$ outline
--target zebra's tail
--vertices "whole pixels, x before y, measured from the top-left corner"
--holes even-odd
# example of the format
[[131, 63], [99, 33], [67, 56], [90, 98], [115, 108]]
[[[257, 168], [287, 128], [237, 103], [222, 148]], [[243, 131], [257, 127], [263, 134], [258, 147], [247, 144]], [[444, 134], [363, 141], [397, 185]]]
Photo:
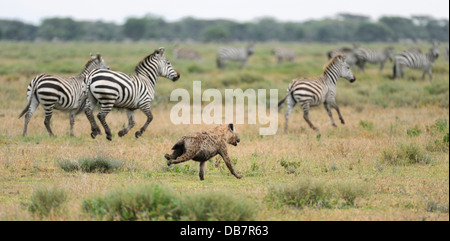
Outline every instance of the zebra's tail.
[[35, 97], [36, 88], [37, 84], [34, 84], [34, 85], [31, 90], [29, 99], [27, 105], [18, 118], [19, 119], [23, 116], [28, 112], [32, 102]]
[[284, 103], [290, 94], [289, 92], [282, 100], [280, 100], [278, 104], [278, 108], [280, 108]]

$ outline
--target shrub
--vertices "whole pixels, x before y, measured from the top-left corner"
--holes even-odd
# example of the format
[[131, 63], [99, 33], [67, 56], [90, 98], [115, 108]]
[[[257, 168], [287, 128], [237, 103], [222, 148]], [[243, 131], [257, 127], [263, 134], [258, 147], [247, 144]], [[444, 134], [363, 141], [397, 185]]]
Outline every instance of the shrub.
[[29, 211], [40, 216], [47, 216], [53, 211], [59, 211], [63, 204], [67, 199], [66, 193], [63, 189], [59, 189], [55, 187], [51, 188], [40, 188], [35, 190], [31, 198], [31, 203], [28, 209]]
[[421, 131], [417, 125], [413, 127], [407, 129], [407, 135], [411, 137], [416, 137], [420, 135], [421, 133]]
[[327, 191], [324, 184], [320, 182], [314, 181], [307, 179], [303, 179], [292, 185], [286, 185], [273, 187], [269, 189], [268, 199], [273, 201], [277, 204], [288, 205], [293, 206], [298, 208], [302, 208], [306, 206], [313, 207], [321, 208], [323, 207], [327, 208], [331, 207], [330, 201], [331, 193]]
[[356, 199], [356, 198], [366, 196], [367, 192], [367, 188], [365, 185], [352, 183], [348, 182], [343, 182], [345, 183], [338, 183], [335, 187], [338, 193], [339, 197], [343, 199], [344, 200], [346, 205], [353, 206]]
[[149, 185], [139, 186], [127, 190], [121, 189], [110, 191], [103, 197], [99, 197], [83, 201], [82, 209], [98, 219], [127, 221], [146, 220], [156, 220], [177, 221], [181, 220], [198, 221], [243, 221], [252, 220], [256, 209], [246, 200], [225, 193], [217, 192], [196, 193], [183, 196], [164, 186], [154, 184]]
[[300, 167], [301, 163], [300, 161], [296, 162], [294, 161], [290, 161], [282, 160], [281, 159], [280, 164], [285, 170], [287, 174], [292, 174], [296, 173], [296, 170]]
[[247, 200], [227, 193], [219, 192], [207, 192], [203, 193], [189, 195], [183, 202], [181, 206], [181, 210], [184, 215], [183, 219], [191, 221], [246, 221], [253, 220], [256, 211], [253, 205], [250, 204]]
[[[338, 182], [334, 184], [325, 185], [324, 183], [317, 181], [313, 181], [306, 179], [304, 179], [292, 184], [274, 187], [270, 188], [266, 199], [273, 202], [278, 205], [289, 205], [298, 208], [302, 208], [306, 206], [316, 208], [331, 208], [335, 207], [340, 208], [348, 206], [354, 206], [355, 200], [358, 198], [366, 196], [368, 192], [366, 186], [359, 183], [342, 182]], [[344, 202], [342, 205], [342, 199]]]
[[366, 130], [373, 131], [374, 127], [374, 124], [372, 122], [364, 121], [360, 121], [359, 125], [364, 129]]
[[180, 220], [180, 215], [178, 207], [179, 197], [172, 190], [160, 185], [153, 184], [153, 185], [138, 186], [127, 190], [121, 189], [110, 191], [104, 197], [100, 197], [83, 201], [82, 208], [85, 212], [90, 213], [94, 216], [101, 219], [126, 221], [147, 220]]
[[76, 161], [66, 160], [62, 160], [57, 162], [62, 169], [67, 172], [73, 172], [80, 171], [90, 173], [110, 173], [113, 171], [122, 167], [124, 162], [119, 160], [109, 158], [102, 156], [98, 156], [94, 158], [84, 158]]
[[392, 165], [397, 165], [418, 164], [429, 164], [431, 161], [430, 157], [426, 156], [423, 152], [421, 148], [416, 144], [400, 144], [395, 150], [389, 149], [384, 149], [381, 160]]

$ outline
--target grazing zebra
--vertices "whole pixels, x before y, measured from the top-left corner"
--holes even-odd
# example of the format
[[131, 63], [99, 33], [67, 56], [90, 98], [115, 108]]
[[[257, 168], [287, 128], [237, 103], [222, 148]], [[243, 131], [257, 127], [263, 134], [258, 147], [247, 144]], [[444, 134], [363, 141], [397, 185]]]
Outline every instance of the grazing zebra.
[[405, 66], [414, 69], [422, 69], [423, 73], [422, 80], [426, 80], [425, 79], [426, 74], [428, 74], [431, 82], [432, 80], [432, 70], [434, 66], [435, 60], [439, 57], [440, 53], [439, 43], [433, 43], [433, 47], [429, 51], [428, 53], [424, 54], [420, 52], [415, 50], [411, 51], [405, 51], [396, 55], [395, 57], [394, 70], [393, 69], [394, 75], [394, 80], [396, 80], [399, 74], [402, 79], [404, 78]]
[[380, 72], [382, 72], [384, 67], [385, 62], [388, 60], [393, 61], [394, 55], [394, 49], [393, 47], [389, 47], [382, 50], [375, 50], [364, 48], [359, 48], [354, 51], [355, 54], [357, 58], [361, 63], [359, 66], [360, 70], [364, 71], [364, 67], [366, 62], [368, 62], [372, 64], [380, 64]]
[[92, 132], [90, 137], [94, 138], [101, 133], [93, 116], [93, 110], [97, 102], [101, 104], [101, 109], [97, 116], [105, 130], [106, 138], [111, 141], [112, 137], [111, 131], [106, 122], [105, 118], [112, 109], [114, 107], [127, 109], [129, 125], [118, 133], [121, 138], [128, 133], [130, 129], [134, 127], [135, 123], [134, 118], [134, 111], [138, 109], [142, 110], [147, 117], [147, 121], [141, 129], [135, 133], [135, 137], [139, 138], [147, 128], [153, 119], [150, 102], [153, 100], [158, 77], [161, 76], [175, 81], [180, 78], [180, 74], [176, 71], [168, 60], [164, 56], [165, 48], [160, 48], [153, 53], [143, 59], [135, 68], [135, 74], [129, 74], [108, 70], [97, 70], [92, 72], [86, 79], [88, 88], [87, 95], [89, 102], [85, 109], [85, 113], [90, 122]]
[[278, 47], [273, 50], [272, 53], [277, 59], [277, 63], [280, 64], [284, 61], [295, 62], [296, 56], [296, 54], [294, 50]]
[[73, 136], [73, 128], [75, 120], [74, 118], [78, 110], [84, 106], [83, 99], [84, 92], [86, 88], [84, 81], [85, 77], [92, 71], [96, 69], [110, 69], [99, 53], [95, 56], [91, 56], [91, 59], [85, 64], [85, 68], [80, 75], [67, 78], [64, 78], [47, 74], [42, 74], [34, 78], [28, 86], [27, 91], [27, 95], [28, 103], [26, 107], [22, 112], [19, 117], [20, 118], [25, 115], [25, 123], [23, 132], [23, 136], [26, 136], [27, 132], [27, 127], [30, 120], [39, 104], [42, 104], [45, 112], [45, 119], [44, 123], [50, 136], [54, 136], [50, 126], [50, 122], [54, 109], [61, 110], [70, 111], [70, 135]]
[[239, 62], [241, 63], [240, 67], [241, 69], [244, 65], [248, 65], [248, 60], [250, 56], [254, 54], [254, 44], [252, 43], [245, 48], [244, 48], [222, 47], [218, 49], [217, 58], [217, 64], [218, 68], [223, 69], [226, 67], [226, 62], [228, 61]]
[[309, 111], [310, 107], [317, 106], [321, 104], [324, 104], [330, 118], [333, 126], [336, 127], [330, 107], [334, 108], [338, 114], [342, 124], [346, 124], [335, 101], [335, 97], [337, 92], [336, 85], [339, 78], [344, 78], [348, 80], [352, 83], [356, 81], [356, 79], [349, 66], [345, 60], [345, 56], [338, 55], [333, 58], [325, 68], [323, 76], [315, 78], [298, 78], [293, 80], [289, 86], [287, 95], [278, 103], [279, 108], [287, 99], [288, 109], [285, 117], [286, 121], [285, 126], [285, 132], [287, 132], [289, 118], [293, 109], [297, 103], [302, 107], [304, 114], [304, 118], [312, 129], [317, 130], [317, 128], [313, 125], [309, 119]]
[[201, 56], [197, 51], [190, 49], [178, 47], [175, 47], [173, 51], [173, 55], [174, 61], [177, 60], [185, 59], [186, 60], [194, 60], [200, 62], [202, 61], [202, 57]]
[[359, 45], [355, 44], [354, 45], [354, 49], [349, 48], [347, 47], [343, 47], [345, 48], [329, 51], [327, 54], [329, 60], [330, 60], [336, 56], [340, 55], [345, 56], [346, 62], [351, 66], [358, 66], [361, 70], [363, 62], [358, 59], [355, 53], [355, 50], [359, 48]]

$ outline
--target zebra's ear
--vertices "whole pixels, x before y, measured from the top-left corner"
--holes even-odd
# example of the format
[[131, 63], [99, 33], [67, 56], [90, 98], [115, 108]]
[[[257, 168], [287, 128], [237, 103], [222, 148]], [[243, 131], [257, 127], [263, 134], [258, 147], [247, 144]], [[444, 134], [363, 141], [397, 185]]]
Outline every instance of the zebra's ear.
[[158, 55], [163, 56], [164, 56], [165, 48], [164, 47], [160, 47], [159, 49], [155, 51]]
[[342, 55], [342, 61], [345, 62], [346, 62], [347, 56], [346, 55]]
[[99, 53], [97, 53], [96, 57], [99, 61], [101, 58], [101, 54]]

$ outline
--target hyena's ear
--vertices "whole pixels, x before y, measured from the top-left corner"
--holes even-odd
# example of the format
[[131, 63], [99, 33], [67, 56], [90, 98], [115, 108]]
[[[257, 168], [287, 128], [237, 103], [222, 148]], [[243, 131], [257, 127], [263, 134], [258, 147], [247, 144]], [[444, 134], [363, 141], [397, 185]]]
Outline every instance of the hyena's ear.
[[233, 132], [235, 131], [234, 126], [233, 122], [232, 124], [231, 122], [229, 125], [229, 129], [232, 133]]

